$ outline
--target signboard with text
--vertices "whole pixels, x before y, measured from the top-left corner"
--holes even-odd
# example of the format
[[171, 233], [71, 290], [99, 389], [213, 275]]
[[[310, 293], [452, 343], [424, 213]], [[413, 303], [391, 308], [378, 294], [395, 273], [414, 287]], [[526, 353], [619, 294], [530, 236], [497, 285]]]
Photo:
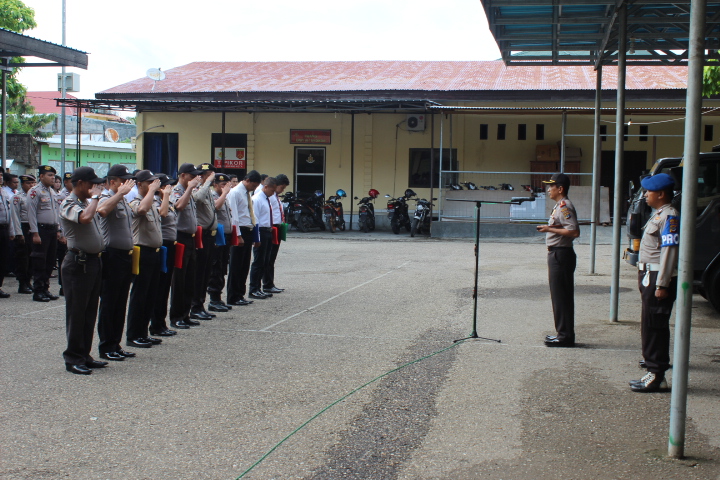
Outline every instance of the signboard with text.
[[331, 130], [290, 130], [290, 144], [331, 144]]
[[215, 168], [221, 168], [238, 169], [246, 169], [246, 148], [225, 148], [225, 159], [223, 163], [222, 148], [214, 148], [214, 153], [213, 164]]

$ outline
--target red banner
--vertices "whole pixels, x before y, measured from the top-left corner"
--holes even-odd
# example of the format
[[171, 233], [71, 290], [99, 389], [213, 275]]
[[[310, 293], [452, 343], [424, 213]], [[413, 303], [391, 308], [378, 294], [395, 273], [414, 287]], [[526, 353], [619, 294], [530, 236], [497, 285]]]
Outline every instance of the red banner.
[[331, 144], [331, 130], [290, 130], [290, 144]]

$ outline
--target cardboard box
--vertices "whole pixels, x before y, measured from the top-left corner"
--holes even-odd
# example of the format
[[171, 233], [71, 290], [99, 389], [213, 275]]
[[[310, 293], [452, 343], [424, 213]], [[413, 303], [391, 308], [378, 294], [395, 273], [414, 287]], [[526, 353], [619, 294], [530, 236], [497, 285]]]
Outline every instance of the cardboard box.
[[560, 150], [558, 146], [552, 145], [538, 145], [536, 148], [536, 159], [539, 161], [560, 161]]

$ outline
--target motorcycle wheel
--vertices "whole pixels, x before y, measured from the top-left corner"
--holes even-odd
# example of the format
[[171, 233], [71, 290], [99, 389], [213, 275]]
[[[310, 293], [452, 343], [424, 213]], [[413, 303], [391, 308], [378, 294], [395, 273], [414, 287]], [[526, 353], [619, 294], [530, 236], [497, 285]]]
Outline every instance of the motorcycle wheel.
[[418, 230], [418, 226], [419, 222], [418, 219], [414, 218], [413, 219], [412, 221], [410, 233], [411, 237], [414, 237]]
[[398, 235], [400, 230], [400, 226], [399, 222], [395, 216], [394, 216], [391, 222], [391, 228], [393, 233], [397, 235], [397, 233]]
[[411, 230], [411, 223], [408, 221], [406, 221], [405, 224], [405, 228], [407, 232], [410, 232]]
[[298, 220], [297, 222], [297, 226], [300, 231], [304, 233], [308, 233], [308, 221], [309, 219], [307, 215], [302, 214]]
[[333, 216], [329, 216], [327, 220], [326, 224], [331, 233], [335, 233], [336, 231], [336, 224], [335, 217]]
[[369, 219], [365, 222], [368, 224], [370, 232], [375, 230], [375, 222], [374, 217], [370, 217], [372, 218], [367, 218]]

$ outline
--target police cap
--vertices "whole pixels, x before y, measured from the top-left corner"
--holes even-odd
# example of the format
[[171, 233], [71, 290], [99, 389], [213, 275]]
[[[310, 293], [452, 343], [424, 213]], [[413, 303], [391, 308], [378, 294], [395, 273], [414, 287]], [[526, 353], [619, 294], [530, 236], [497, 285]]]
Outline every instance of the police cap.
[[641, 185], [645, 190], [652, 191], [660, 191], [667, 190], [674, 187], [675, 183], [672, 177], [668, 174], [664, 173], [659, 174], [647, 177], [641, 180]]
[[228, 175], [223, 173], [221, 173], [216, 175], [214, 181], [215, 183], [228, 182], [230, 179]]
[[180, 166], [178, 170], [178, 174], [183, 174], [183, 173], [187, 174], [198, 175], [204, 172], [196, 168], [193, 164], [189, 163], [185, 163]]
[[117, 164], [111, 166], [108, 171], [107, 176], [110, 177], [117, 177], [123, 179], [133, 179], [134, 177], [127, 167], [121, 164]]
[[568, 189], [570, 185], [570, 178], [566, 174], [562, 173], [556, 173], [552, 175], [551, 179], [547, 181], [543, 181], [542, 183], [552, 185], [562, 186]]
[[50, 173], [56, 174], [57, 172], [55, 168], [49, 165], [42, 165], [38, 167], [39, 174], [43, 174]]
[[73, 182], [80, 181], [87, 181], [95, 184], [99, 184], [104, 182], [104, 178], [98, 177], [92, 167], [77, 167], [72, 173], [71, 179]]

